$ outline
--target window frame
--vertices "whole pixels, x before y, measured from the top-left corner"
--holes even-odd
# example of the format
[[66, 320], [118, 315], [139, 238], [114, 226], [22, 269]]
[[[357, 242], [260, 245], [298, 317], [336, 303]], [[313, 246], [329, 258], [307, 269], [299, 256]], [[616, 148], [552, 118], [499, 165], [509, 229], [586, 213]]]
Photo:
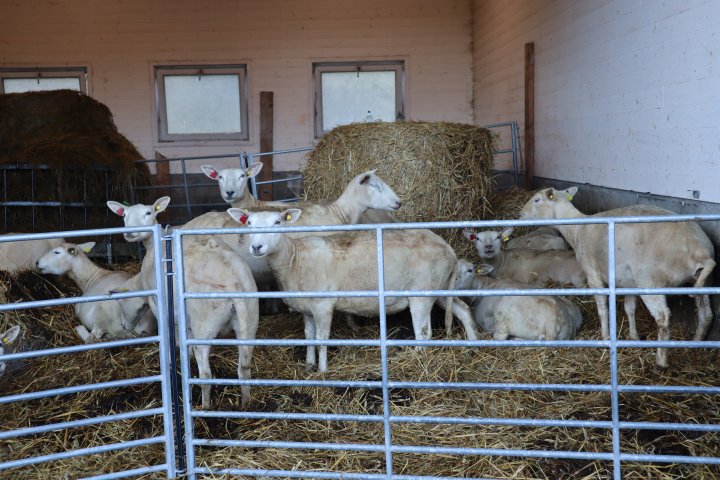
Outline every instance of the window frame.
[[[80, 92], [87, 95], [88, 93], [88, 67], [4, 67], [0, 69], [0, 94], [5, 94], [5, 90], [4, 79], [54, 78], [77, 78], [79, 81]], [[42, 90], [45, 91], [53, 91], [51, 90]]]
[[316, 62], [312, 63], [314, 99], [314, 138], [319, 139], [330, 131], [323, 129], [322, 88], [322, 73], [328, 73], [340, 72], [351, 73], [356, 72], [395, 71], [395, 102], [396, 120], [401, 120], [405, 118], [405, 60], [385, 60], [383, 61], [353, 61], [331, 62]]
[[[157, 143], [217, 141], [249, 141], [250, 137], [248, 102], [247, 64], [219, 64], [217, 65], [154, 65], [154, 73], [155, 89], [156, 93], [155, 112], [157, 131]], [[237, 75], [238, 79], [240, 121], [241, 131], [236, 133], [198, 133], [180, 134], [168, 132], [167, 109], [164, 76], [176, 76], [178, 75]]]

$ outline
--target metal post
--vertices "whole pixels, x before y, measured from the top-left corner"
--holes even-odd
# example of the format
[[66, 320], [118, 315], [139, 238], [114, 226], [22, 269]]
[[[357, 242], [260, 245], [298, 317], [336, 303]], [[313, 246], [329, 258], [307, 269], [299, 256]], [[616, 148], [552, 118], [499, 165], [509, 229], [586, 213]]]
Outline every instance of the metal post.
[[176, 329], [174, 313], [173, 270], [173, 257], [171, 237], [167, 235], [163, 237], [166, 243], [165, 244], [166, 257], [164, 264], [167, 270], [165, 276], [167, 283], [168, 332], [170, 349], [169, 351], [171, 371], [170, 378], [174, 418], [178, 474], [181, 475], [185, 473], [186, 467], [185, 448], [183, 430], [183, 415], [178, 385], [177, 370], [176, 333]]
[[393, 473], [392, 442], [391, 424], [390, 419], [391, 414], [390, 409], [389, 389], [388, 385], [389, 379], [388, 367], [387, 336], [387, 324], [385, 302], [384, 267], [383, 240], [383, 231], [380, 226], [376, 230], [378, 273], [378, 292], [380, 327], [380, 337], [382, 384], [383, 408], [384, 439], [386, 467], [386, 475], [388, 480], [392, 479]]
[[615, 222], [610, 220], [607, 227], [608, 237], [608, 286], [610, 290], [608, 298], [608, 314], [610, 341], [611, 396], [612, 439], [613, 457], [613, 476], [614, 480], [621, 480], [620, 443], [619, 412], [618, 378], [617, 339], [616, 284], [615, 241]]
[[192, 217], [192, 209], [190, 203], [188, 183], [186, 167], [185, 158], [180, 159], [181, 163], [185, 197], [186, 201], [187, 219], [188, 222]]

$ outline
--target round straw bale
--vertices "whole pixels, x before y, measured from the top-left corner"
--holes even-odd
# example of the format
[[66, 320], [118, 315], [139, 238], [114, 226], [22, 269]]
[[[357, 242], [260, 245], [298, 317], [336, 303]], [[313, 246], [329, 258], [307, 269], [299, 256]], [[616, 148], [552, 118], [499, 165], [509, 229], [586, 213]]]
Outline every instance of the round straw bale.
[[[488, 198], [493, 187], [491, 172], [497, 137], [487, 129], [473, 125], [443, 122], [369, 122], [340, 126], [329, 132], [310, 154], [303, 172], [305, 195], [312, 200], [338, 197], [352, 177], [366, 170], [376, 169], [379, 176], [394, 189], [401, 198], [403, 205], [396, 215], [403, 222], [469, 220], [486, 218], [490, 211]], [[454, 230], [439, 232], [457, 250], [464, 250], [466, 246], [459, 231]]]

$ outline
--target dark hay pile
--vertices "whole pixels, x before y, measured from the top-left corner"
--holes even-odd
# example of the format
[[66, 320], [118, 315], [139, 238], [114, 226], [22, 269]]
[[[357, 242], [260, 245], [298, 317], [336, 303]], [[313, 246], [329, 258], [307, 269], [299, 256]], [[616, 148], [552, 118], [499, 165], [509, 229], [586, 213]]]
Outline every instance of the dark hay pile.
[[[388, 353], [391, 380], [559, 383], [609, 383], [608, 352], [594, 349], [444, 348], [394, 348]], [[391, 391], [392, 414], [405, 415], [507, 417], [595, 420], [610, 419], [610, 394], [530, 391], [454, 391], [423, 389], [399, 389]], [[406, 423], [392, 426], [394, 444], [544, 450], [611, 451], [611, 436], [608, 430], [495, 426], [429, 425]], [[158, 373], [156, 348], [148, 346], [28, 360], [5, 380], [0, 395]], [[613, 475], [610, 462], [502, 457], [395, 454], [395, 474], [526, 479], [607, 479]], [[382, 423], [317, 421], [198, 419], [195, 424], [198, 438], [383, 444]], [[99, 391], [4, 406], [0, 411], [0, 423], [7, 429], [159, 406], [158, 387], [146, 386]], [[382, 453], [230, 448], [202, 448], [197, 451], [198, 464], [220, 467], [383, 473], [385, 459]], [[305, 373], [303, 348], [261, 347], [255, 349], [253, 379], [293, 379], [379, 380], [381, 376], [378, 348], [330, 348], [328, 374]], [[254, 387], [249, 411], [382, 414], [382, 399], [380, 389], [295, 387]], [[659, 372], [654, 366], [654, 350], [632, 349], [619, 354], [621, 383], [640, 384], [717, 386], [720, 381], [718, 350], [670, 350], [671, 369]], [[162, 434], [160, 418], [149, 418], [35, 436], [0, 442], [0, 457], [10, 459]], [[620, 395], [620, 420], [692, 423], [719, 423], [720, 403], [711, 395], [633, 393]], [[162, 462], [163, 449], [156, 446], [120, 453], [86, 457], [0, 473], [0, 478], [47, 479], [91, 475]], [[623, 452], [720, 456], [719, 434], [669, 431], [631, 430], [620, 433]], [[14, 313], [13, 321], [23, 324], [23, 336], [35, 331], [50, 346], [75, 344], [71, 306]], [[623, 464], [623, 479], [719, 478], [720, 468], [712, 465]], [[297, 313], [262, 317], [258, 338], [303, 338], [302, 318]], [[211, 363], [216, 378], [236, 377], [236, 348], [215, 348]], [[239, 409], [239, 387], [213, 387], [214, 409], [231, 411]], [[377, 324], [364, 320], [359, 332], [353, 332], [338, 319], [332, 338], [377, 338]], [[599, 339], [599, 328], [592, 304], [582, 301], [586, 321], [579, 338]], [[642, 336], [654, 337], [657, 330], [645, 311], [639, 312], [638, 325]], [[673, 339], [690, 338], [690, 327], [680, 322], [672, 328]], [[52, 282], [46, 291], [55, 296], [76, 293]], [[15, 281], [38, 284], [49, 280], [29, 276]], [[405, 328], [390, 329], [392, 336], [404, 336]], [[627, 339], [627, 326], [621, 321], [620, 336]], [[199, 390], [193, 391], [195, 407], [199, 402]], [[458, 327], [453, 337], [465, 337]], [[22, 291], [18, 285], [9, 291]]]
[[[308, 156], [307, 163], [303, 170], [305, 194], [309, 200], [337, 198], [355, 175], [371, 169], [377, 169], [377, 174], [396, 191], [404, 204], [395, 217], [404, 222], [472, 220], [489, 218], [490, 207], [488, 199], [494, 187], [491, 176], [493, 157], [497, 139], [493, 133], [479, 126], [442, 122], [373, 122], [353, 124], [337, 127], [325, 136]], [[441, 233], [454, 248], [464, 249], [461, 234], [453, 229]]]
[[[9, 207], [5, 220], [16, 231], [50, 231], [62, 229], [106, 227], [106, 215], [103, 209], [108, 197], [129, 199], [131, 187], [149, 183], [149, 171], [146, 165], [135, 162], [143, 158], [133, 144], [117, 130], [108, 107], [88, 96], [69, 90], [0, 95], [0, 169], [4, 169], [4, 179], [7, 189], [0, 200], [14, 201], [57, 202], [101, 206], [86, 213], [81, 207], [50, 208], [44, 207], [35, 209], [38, 218], [34, 227], [31, 222], [31, 207]], [[35, 193], [31, 194], [33, 181], [35, 185]]]

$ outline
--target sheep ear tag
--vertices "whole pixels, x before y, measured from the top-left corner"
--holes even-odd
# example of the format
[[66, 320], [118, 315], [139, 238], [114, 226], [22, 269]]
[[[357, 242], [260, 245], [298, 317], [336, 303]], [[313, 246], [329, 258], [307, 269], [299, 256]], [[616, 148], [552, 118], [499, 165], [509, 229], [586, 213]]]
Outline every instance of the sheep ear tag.
[[83, 248], [83, 250], [86, 254], [91, 252], [91, 248], [86, 246], [86, 247]]
[[471, 234], [470, 234], [469, 238], [471, 241], [475, 241], [477, 237], [475, 236], [477, 235]]
[[555, 198], [554, 195], [555, 194], [549, 194], [548, 198], [552, 200], [553, 199]]
[[286, 221], [290, 221], [292, 219], [292, 215], [291, 214], [287, 214], [285, 218]]
[[572, 196], [574, 195], [568, 194], [567, 196], [567, 200], [570, 201], [572, 201], [574, 197]]
[[211, 177], [209, 178], [215, 179], [219, 176], [218, 175], [217, 171], [213, 170], [212, 170], [209, 176]]
[[246, 224], [248, 219], [248, 216], [246, 214], [242, 214], [239, 218], [239, 222], [243, 224]]
[[9, 338], [5, 337], [2, 338], [2, 343], [5, 344], [9, 344], [10, 342]]
[[119, 216], [124, 216], [124, 210], [123, 208], [119, 208], [114, 212]]
[[509, 239], [508, 235], [504, 234], [503, 233], [502, 238], [503, 242], [505, 242], [509, 241]]
[[69, 248], [68, 251], [69, 254], [72, 255], [76, 255], [76, 253], [77, 253], [75, 248]]
[[160, 212], [162, 208], [161, 205], [156, 205], [155, 208], [155, 210], [159, 212], [159, 210]]

